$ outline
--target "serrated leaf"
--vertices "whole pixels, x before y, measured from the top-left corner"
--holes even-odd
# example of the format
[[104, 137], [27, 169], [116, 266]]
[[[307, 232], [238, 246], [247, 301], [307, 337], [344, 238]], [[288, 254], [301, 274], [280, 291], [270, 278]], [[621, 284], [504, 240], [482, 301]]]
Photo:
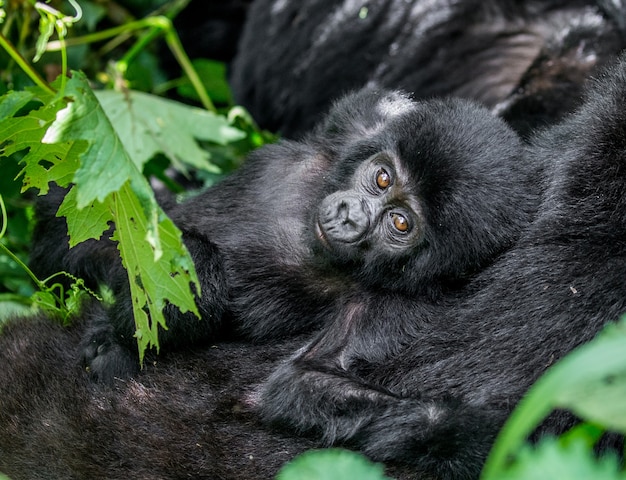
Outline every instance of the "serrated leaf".
[[[102, 202], [110, 193], [118, 191], [129, 178], [140, 192], [144, 188], [140, 179], [141, 175], [129, 157], [110, 122], [90, 88], [86, 77], [81, 72], [73, 72], [72, 78], [66, 84], [65, 94], [69, 99], [66, 107], [58, 112], [55, 120], [48, 129], [42, 140], [43, 143], [51, 144], [82, 140], [88, 143], [81, 157], [81, 167], [76, 171], [74, 182], [77, 186], [77, 208], [82, 208], [96, 200]], [[144, 196], [151, 197], [151, 193], [143, 192]]]
[[348, 479], [371, 480], [389, 480], [384, 474], [383, 465], [373, 463], [361, 455], [347, 450], [337, 449], [327, 449], [306, 452], [284, 466], [278, 474], [277, 480], [343, 480]]
[[[156, 203], [153, 192], [146, 180], [129, 157], [83, 74], [74, 72], [66, 85], [64, 98], [60, 100], [44, 92], [34, 95], [45, 104], [22, 117], [0, 119], [0, 155], [8, 155], [26, 149], [24, 174], [26, 185], [47, 189], [47, 182], [53, 180], [65, 186], [72, 180], [75, 184], [61, 208], [61, 213], [67, 215], [72, 245], [88, 238], [98, 238], [111, 220], [116, 224], [115, 240], [118, 240], [121, 258], [128, 271], [141, 356], [146, 346], [158, 346], [157, 326], [166, 324], [161, 310], [166, 302], [174, 303], [183, 311], [191, 311], [198, 314], [189, 282], [194, 282], [199, 292], [198, 283], [193, 264], [181, 240], [181, 233], [165, 215]], [[41, 292], [34, 300], [42, 307], [58, 311], [55, 297], [49, 292]], [[16, 111], [16, 105], [22, 103], [26, 97], [14, 97], [12, 108], [5, 104], [6, 112]], [[69, 299], [70, 308], [75, 308], [71, 295]]]
[[[65, 107], [65, 102], [61, 101], [51, 104], [45, 105], [38, 109], [32, 111], [27, 115], [15, 118], [8, 116], [0, 120], [0, 156], [8, 156], [18, 151], [35, 146], [40, 144], [47, 128], [53, 121], [58, 111]], [[23, 98], [13, 98], [18, 94], [13, 92], [8, 95], [14, 102], [12, 106], [7, 105], [7, 111], [15, 108], [16, 104], [20, 104]]]
[[103, 202], [95, 201], [81, 209], [78, 209], [76, 199], [76, 187], [72, 187], [66, 195], [57, 212], [57, 216], [65, 216], [67, 221], [68, 231], [70, 238], [70, 248], [88, 239], [99, 239], [104, 231], [109, 228], [109, 222], [113, 219], [113, 215], [109, 206], [110, 202], [109, 197]]
[[82, 140], [86, 146], [80, 157], [80, 166], [75, 173], [73, 181], [76, 185], [76, 202], [78, 210], [84, 208], [96, 201], [103, 202], [108, 195], [119, 190], [126, 181], [130, 181], [134, 193], [138, 198], [148, 220], [146, 237], [153, 247], [157, 258], [163, 252], [158, 233], [157, 224], [160, 213], [151, 188], [125, 150], [110, 121], [92, 91], [84, 74], [74, 71], [72, 77], [67, 81], [65, 92], [68, 102], [67, 107], [59, 111], [54, 122], [50, 125], [41, 142], [50, 144]]
[[[32, 187], [39, 189], [41, 194], [47, 193], [49, 181], [55, 181], [61, 185], [66, 185], [71, 181], [74, 171], [78, 165], [78, 157], [87, 145], [82, 142], [66, 142], [55, 144], [43, 144], [42, 140], [47, 129], [53, 122], [58, 112], [66, 107], [65, 100], [57, 100], [33, 110], [26, 115], [15, 118], [8, 116], [0, 120], [0, 138], [4, 139], [0, 147], [0, 156], [8, 156], [23, 150], [28, 150], [20, 162], [25, 166], [17, 177], [24, 175], [22, 191]], [[0, 106], [7, 115], [15, 113], [35, 97], [35, 88], [28, 92], [13, 92], [3, 97]], [[48, 100], [52, 100], [49, 96], [45, 95]]]
[[[158, 326], [166, 328], [165, 320], [161, 310], [167, 301], [173, 303], [183, 312], [191, 311], [199, 316], [194, 300], [190, 293], [189, 286], [192, 281], [199, 292], [198, 282], [193, 265], [181, 240], [181, 233], [168, 218], [164, 218], [157, 224], [164, 248], [162, 257], [156, 260], [152, 245], [145, 240], [146, 219], [142, 208], [132, 193], [127, 183], [121, 190], [113, 195], [113, 201], [116, 221], [116, 229], [112, 238], [118, 245], [124, 266], [128, 272], [133, 300], [133, 308], [137, 329], [136, 335], [142, 360], [146, 348], [158, 345]], [[151, 315], [146, 315], [146, 308]]]
[[209, 141], [223, 145], [245, 137], [244, 133], [230, 125], [225, 118], [207, 111], [152, 95], [136, 91], [118, 92], [106, 90], [95, 93], [117, 132], [125, 148], [140, 170], [156, 153], [163, 153], [179, 169], [184, 170], [183, 164], [216, 173], [220, 170], [209, 162], [209, 153], [198, 145], [197, 140]]
[[35, 188], [39, 189], [39, 194], [44, 196], [48, 191], [48, 186], [49, 182], [54, 181], [59, 185], [65, 187], [72, 181], [75, 172], [79, 165], [79, 156], [84, 150], [86, 146], [85, 142], [70, 142], [66, 143], [47, 145], [41, 143], [30, 148], [29, 153], [19, 162], [25, 165], [25, 166], [18, 176], [23, 175], [23, 182], [22, 193], [30, 188]]

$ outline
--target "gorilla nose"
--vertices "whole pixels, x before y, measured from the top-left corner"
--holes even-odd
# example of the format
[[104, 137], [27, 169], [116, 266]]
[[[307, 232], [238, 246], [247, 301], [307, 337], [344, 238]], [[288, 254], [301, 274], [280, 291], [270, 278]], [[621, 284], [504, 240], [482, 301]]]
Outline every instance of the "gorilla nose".
[[324, 200], [320, 214], [320, 225], [326, 238], [332, 240], [349, 243], [357, 241], [365, 234], [369, 227], [369, 217], [365, 206], [359, 197], [346, 195], [331, 195]]

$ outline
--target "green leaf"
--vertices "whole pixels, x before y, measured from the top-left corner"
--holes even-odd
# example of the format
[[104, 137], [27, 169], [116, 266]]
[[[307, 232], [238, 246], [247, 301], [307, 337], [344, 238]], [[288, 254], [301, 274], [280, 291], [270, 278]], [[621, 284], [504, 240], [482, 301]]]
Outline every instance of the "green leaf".
[[33, 303], [38, 306], [42, 310], [50, 312], [54, 312], [58, 311], [58, 307], [57, 303], [56, 298], [52, 292], [48, 291], [37, 291], [32, 296]]
[[569, 409], [585, 420], [616, 432], [626, 433], [626, 404], [623, 400], [626, 396], [626, 334], [625, 319], [618, 324], [610, 325], [593, 340], [575, 350], [562, 359], [544, 374], [532, 387], [516, 408], [501, 431], [483, 471], [483, 479], [499, 478], [500, 471], [506, 468], [507, 460], [517, 452], [530, 434], [553, 409], [560, 408]]
[[[116, 229], [112, 239], [117, 241], [124, 266], [128, 273], [133, 301], [133, 309], [137, 328], [136, 335], [142, 361], [145, 348], [158, 347], [158, 325], [167, 328], [162, 311], [166, 301], [175, 304], [183, 312], [191, 311], [199, 317], [197, 308], [189, 290], [190, 281], [194, 283], [199, 292], [199, 285], [192, 262], [181, 240], [181, 233], [168, 218], [163, 218], [157, 226], [164, 246], [162, 257], [156, 259], [153, 247], [145, 238], [147, 220], [139, 203], [127, 183], [121, 190], [113, 195], [113, 205], [116, 221]], [[147, 309], [150, 315], [145, 314]]]
[[589, 449], [585, 441], [581, 440], [564, 445], [555, 438], [544, 438], [536, 447], [526, 446], [521, 450], [514, 465], [506, 472], [506, 476], [499, 477], [509, 480], [541, 480], [545, 479], [554, 480], [624, 480], [626, 476], [621, 470], [617, 455], [608, 455], [598, 458], [594, 455], [593, 450]]
[[246, 134], [231, 126], [225, 118], [210, 112], [137, 91], [118, 92], [106, 90], [96, 94], [125, 148], [140, 170], [156, 153], [163, 153], [180, 170], [185, 171], [184, 164], [197, 168], [213, 172], [220, 172], [217, 168], [209, 162], [209, 153], [198, 145], [198, 140], [210, 141], [222, 145], [243, 138]]
[[[74, 182], [77, 186], [77, 208], [82, 208], [97, 200], [101, 202], [111, 193], [119, 190], [126, 181], [131, 179], [138, 195], [146, 199], [152, 198], [152, 194], [148, 186], [142, 183], [143, 178], [129, 157], [110, 122], [90, 88], [86, 77], [81, 72], [73, 72], [72, 78], [67, 83], [65, 93], [69, 100], [66, 108], [60, 110], [42, 140], [43, 143], [52, 144], [83, 140], [87, 142], [87, 146], [81, 157], [81, 167], [76, 171]], [[152, 210], [147, 201], [143, 208]]]
[[343, 480], [348, 479], [371, 480], [389, 480], [384, 474], [384, 467], [379, 464], [372, 463], [363, 456], [354, 452], [340, 449], [327, 449], [306, 452], [284, 466], [277, 476], [277, 480]]
[[19, 175], [23, 175], [23, 182], [22, 193], [30, 188], [37, 188], [40, 195], [47, 194], [49, 182], [54, 181], [59, 185], [65, 187], [72, 181], [76, 170], [80, 164], [79, 159], [80, 154], [84, 151], [86, 144], [83, 142], [69, 142], [64, 143], [48, 145], [41, 143], [37, 145], [31, 146], [29, 152], [21, 161], [25, 166]]
[[[122, 261], [128, 272], [141, 357], [146, 347], [158, 346], [158, 325], [165, 326], [162, 308], [168, 302], [175, 304], [182, 312], [191, 311], [198, 315], [190, 285], [194, 283], [198, 292], [199, 288], [193, 264], [182, 242], [180, 232], [157, 205], [152, 189], [125, 149], [110, 121], [91, 90], [84, 74], [74, 72], [66, 85], [64, 98], [60, 100], [41, 92], [36, 95], [45, 105], [25, 116], [0, 120], [0, 138], [5, 139], [0, 148], [0, 155], [8, 155], [23, 150], [27, 151], [22, 160], [25, 187], [34, 186], [46, 192], [48, 181], [55, 181], [62, 185], [75, 184], [61, 206], [59, 213], [66, 216], [72, 245], [89, 238], [99, 238], [111, 221], [117, 226], [112, 240], [117, 240]], [[42, 308], [59, 312], [58, 301], [66, 300], [65, 312], [70, 312], [78, 306], [79, 298], [70, 291], [68, 297], [59, 298], [52, 293], [53, 286], [47, 291], [38, 293], [33, 300]], [[22, 106], [27, 97], [14, 97], [4, 104], [6, 112], [16, 112], [18, 104]]]
[[70, 238], [70, 248], [90, 238], [99, 239], [104, 231], [108, 229], [113, 216], [110, 206], [110, 200], [108, 196], [104, 203], [96, 200], [79, 210], [76, 199], [76, 188], [72, 187], [65, 197], [57, 212], [57, 216], [65, 216], [67, 221], [68, 231]]
[[1, 99], [0, 108], [7, 116], [0, 120], [0, 138], [4, 139], [0, 147], [0, 157], [6, 157], [20, 151], [27, 150], [26, 155], [20, 160], [24, 167], [18, 176], [23, 175], [23, 183], [22, 192], [32, 187], [39, 189], [41, 195], [48, 192], [48, 183], [53, 180], [62, 185], [67, 185], [72, 179], [74, 172], [78, 165], [78, 157], [87, 145], [83, 142], [64, 142], [56, 144], [48, 144], [42, 143], [46, 130], [54, 121], [58, 113], [66, 107], [66, 101], [61, 99], [53, 101], [31, 111], [26, 115], [18, 117], [10, 117], [35, 97], [35, 92], [39, 92], [47, 100], [53, 99], [34, 88], [27, 92], [12, 92]]
[[8, 94], [0, 97], [0, 120], [10, 117], [16, 114], [19, 110], [25, 106], [33, 99], [34, 95], [32, 92], [24, 91], [20, 91], [18, 92], [11, 92]]

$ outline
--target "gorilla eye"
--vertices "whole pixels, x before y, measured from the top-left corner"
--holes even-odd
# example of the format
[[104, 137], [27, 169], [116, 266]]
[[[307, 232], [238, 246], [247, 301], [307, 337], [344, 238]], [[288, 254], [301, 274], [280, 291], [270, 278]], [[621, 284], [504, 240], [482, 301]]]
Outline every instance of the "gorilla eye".
[[391, 183], [391, 178], [389, 174], [384, 168], [380, 168], [377, 172], [376, 177], [376, 183], [379, 188], [384, 190], [384, 189], [388, 188]]
[[408, 219], [404, 216], [400, 214], [396, 213], [392, 213], [391, 216], [392, 221], [394, 226], [399, 232], [406, 233], [409, 229], [409, 224]]

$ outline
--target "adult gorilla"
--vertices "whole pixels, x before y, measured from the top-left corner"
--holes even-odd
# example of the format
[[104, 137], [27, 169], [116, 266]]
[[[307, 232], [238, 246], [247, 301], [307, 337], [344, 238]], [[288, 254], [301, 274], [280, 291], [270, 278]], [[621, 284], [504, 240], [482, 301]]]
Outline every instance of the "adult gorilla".
[[[279, 463], [312, 443], [302, 437], [289, 438], [258, 425], [254, 411], [275, 424], [331, 442], [346, 443], [401, 469], [398, 478], [422, 478], [425, 471], [438, 478], [475, 478], [496, 431], [525, 390], [552, 363], [626, 312], [626, 288], [623, 278], [626, 251], [626, 58], [604, 77], [587, 96], [584, 106], [564, 123], [537, 136], [528, 154], [553, 164], [539, 213], [515, 247], [473, 281], [460, 303], [440, 310], [431, 322], [405, 316], [412, 326], [394, 338], [380, 331], [396, 320], [383, 308], [366, 322], [356, 316], [337, 316], [252, 392], [249, 388], [274, 367], [275, 360], [300, 343], [298, 339], [266, 346], [222, 344], [221, 350], [203, 349], [164, 357], [133, 380], [116, 380], [114, 389], [100, 389], [89, 383], [74, 363], [73, 349], [83, 328], [79, 323], [74, 334], [49, 325], [17, 321], [4, 328], [0, 347], [0, 470], [18, 478], [84, 478], [89, 475], [123, 478], [210, 476], [229, 478], [267, 478], [274, 474]], [[571, 417], [561, 414], [552, 417], [542, 431], [559, 431], [571, 425]], [[263, 461], [243, 460], [243, 452], [261, 456]], [[375, 304], [376, 297], [363, 299]]]
[[451, 95], [478, 100], [508, 121], [520, 133], [527, 136], [533, 128], [557, 121], [579, 104], [584, 84], [608, 61], [612, 61], [626, 44], [626, 10], [622, 0], [460, 0], [376, 0], [364, 2], [348, 0], [256, 0], [249, 9], [238, 53], [232, 65], [230, 79], [236, 101], [246, 107], [263, 127], [279, 132], [288, 137], [296, 137], [309, 130], [332, 101], [346, 92], [367, 85], [403, 89], [417, 98]]

